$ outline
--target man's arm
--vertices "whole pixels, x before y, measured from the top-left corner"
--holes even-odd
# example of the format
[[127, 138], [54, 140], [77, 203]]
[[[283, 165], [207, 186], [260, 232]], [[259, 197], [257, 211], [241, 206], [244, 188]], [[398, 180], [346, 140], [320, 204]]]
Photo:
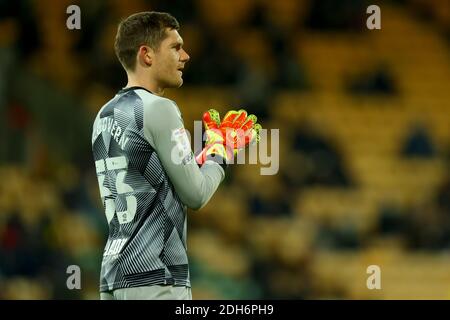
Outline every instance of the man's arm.
[[207, 203], [214, 193], [223, 179], [225, 175], [224, 171], [220, 165], [212, 161], [207, 161], [200, 169], [198, 166], [193, 155], [190, 143], [185, 131], [184, 126], [177, 109], [176, 105], [168, 99], [159, 99], [148, 106], [144, 106], [144, 132], [147, 139], [152, 146], [156, 151], [167, 174], [182, 202], [190, 208], [196, 210], [200, 209]]

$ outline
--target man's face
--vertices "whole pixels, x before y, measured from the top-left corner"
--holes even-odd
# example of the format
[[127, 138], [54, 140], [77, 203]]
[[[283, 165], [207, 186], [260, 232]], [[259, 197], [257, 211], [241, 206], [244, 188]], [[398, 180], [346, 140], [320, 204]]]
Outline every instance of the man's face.
[[190, 58], [186, 51], [182, 48], [183, 44], [183, 40], [177, 30], [172, 30], [166, 29], [167, 37], [162, 41], [158, 50], [154, 54], [152, 65], [154, 72], [153, 74], [160, 87], [165, 88], [179, 88], [183, 83], [182, 74], [182, 70], [185, 64]]

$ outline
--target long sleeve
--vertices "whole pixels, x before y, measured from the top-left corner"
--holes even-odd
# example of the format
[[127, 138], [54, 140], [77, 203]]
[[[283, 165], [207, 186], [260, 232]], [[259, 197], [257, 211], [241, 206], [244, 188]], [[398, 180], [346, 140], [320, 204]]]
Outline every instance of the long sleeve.
[[200, 169], [196, 162], [192, 151], [190, 142], [187, 135], [177, 106], [169, 99], [161, 98], [153, 101], [150, 105], [144, 106], [144, 133], [146, 138], [156, 151], [164, 168], [178, 195], [183, 203], [191, 209], [197, 210], [206, 205], [218, 187], [225, 175], [223, 168], [218, 164], [212, 161], [207, 161]]

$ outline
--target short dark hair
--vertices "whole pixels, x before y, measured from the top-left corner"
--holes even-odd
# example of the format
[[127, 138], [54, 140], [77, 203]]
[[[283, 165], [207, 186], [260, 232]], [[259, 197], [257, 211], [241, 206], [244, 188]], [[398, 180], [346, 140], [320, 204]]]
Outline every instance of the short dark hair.
[[166, 28], [179, 30], [179, 23], [174, 17], [167, 13], [151, 11], [153, 12], [142, 12], [134, 14], [121, 21], [118, 27], [114, 46], [116, 55], [123, 66], [126, 70], [134, 70], [136, 63], [136, 55], [140, 46], [145, 44], [157, 51], [161, 43], [167, 37]]

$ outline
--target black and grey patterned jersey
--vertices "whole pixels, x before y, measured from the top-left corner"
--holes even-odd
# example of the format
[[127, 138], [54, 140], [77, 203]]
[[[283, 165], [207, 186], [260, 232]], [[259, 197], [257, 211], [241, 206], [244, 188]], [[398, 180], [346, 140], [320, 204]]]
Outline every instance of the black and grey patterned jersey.
[[100, 292], [109, 291], [120, 288], [154, 285], [171, 284], [178, 286], [190, 286], [186, 240], [187, 222], [187, 207], [197, 210], [207, 203], [224, 177], [223, 169], [215, 162], [207, 162], [199, 169], [193, 157], [189, 139], [186, 134], [178, 107], [170, 100], [155, 95], [139, 86], [122, 90], [99, 111], [93, 125], [92, 146], [100, 193], [109, 227], [109, 235], [104, 251], [100, 279]]

